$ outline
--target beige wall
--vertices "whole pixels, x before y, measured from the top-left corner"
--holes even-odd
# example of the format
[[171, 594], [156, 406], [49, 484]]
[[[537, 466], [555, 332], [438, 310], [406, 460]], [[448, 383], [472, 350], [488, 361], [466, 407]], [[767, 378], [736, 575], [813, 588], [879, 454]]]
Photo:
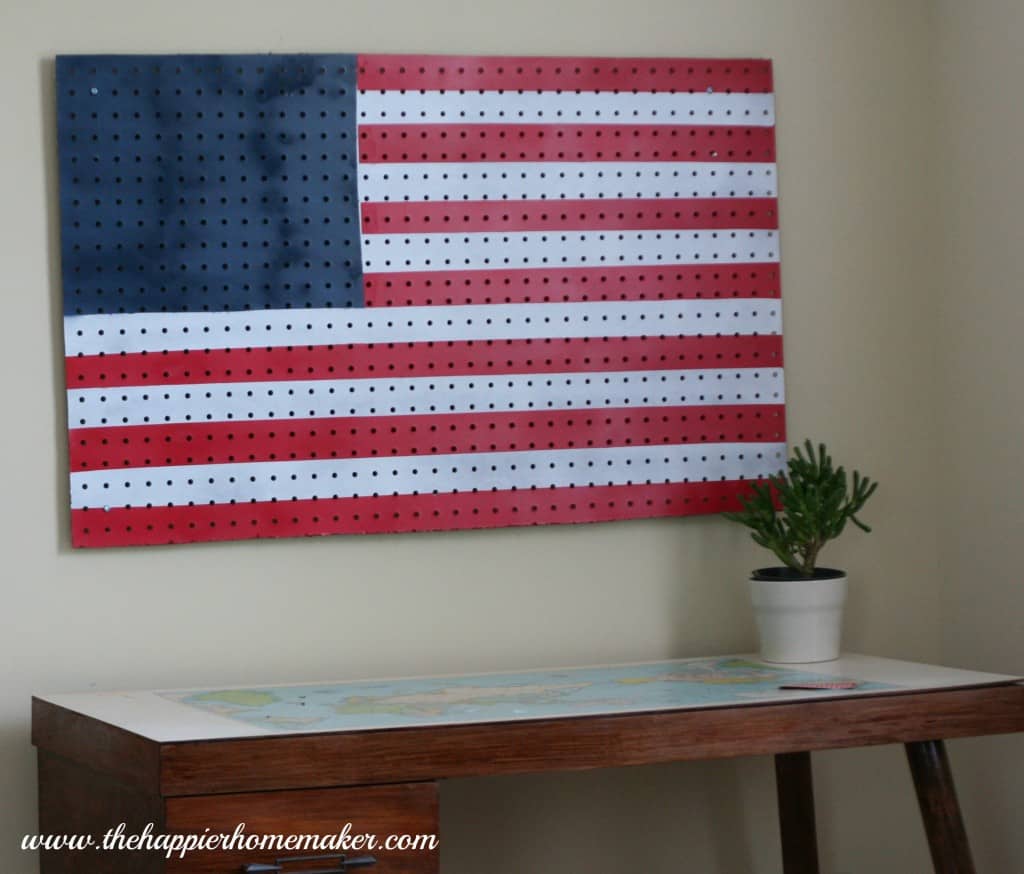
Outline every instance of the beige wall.
[[[397, 51], [768, 56], [776, 62], [790, 434], [817, 436], [884, 483], [868, 514], [876, 534], [853, 534], [826, 556], [856, 577], [848, 621], [850, 648], [926, 660], [940, 657], [939, 499], [959, 434], [938, 369], [939, 328], [965, 317], [980, 335], [989, 321], [982, 312], [939, 312], [934, 209], [935, 54], [936, 15], [926, 0], [755, 0], [606, 2], [575, 0], [243, 3], [183, 0], [161, 5], [108, 0], [6, 0], [0, 10], [0, 64], [8, 122], [0, 139], [2, 284], [6, 324], [2, 379], [8, 417], [0, 431], [10, 499], [0, 509], [4, 555], [0, 629], [0, 866], [15, 873], [34, 869], [16, 848], [20, 835], [34, 828], [34, 757], [28, 739], [28, 698], [33, 691], [254, 682], [503, 668], [690, 655], [750, 648], [754, 641], [742, 578], [760, 558], [740, 532], [713, 518], [477, 533], [230, 544], [72, 554], [68, 548], [56, 261], [52, 57], [58, 52]], [[455, 783], [444, 786], [445, 872], [622, 871], [638, 851], [645, 870], [726, 873], [779, 871], [770, 762], [747, 761]], [[830, 873], [924, 871], [927, 856], [899, 749], [820, 755], [818, 777], [823, 854]], [[984, 852], [994, 854], [1014, 840], [1009, 792], [986, 803], [971, 786], [973, 810], [988, 816]], [[965, 635], [975, 642], [948, 650], [983, 667], [1023, 670], [1019, 652], [979, 650], [989, 616], [977, 610]], [[1000, 640], [1017, 634], [1000, 612], [1012, 599], [1008, 579], [997, 578], [989, 610]], [[979, 385], [1003, 366], [1000, 358], [982, 361], [964, 344]], [[983, 741], [968, 751], [984, 764], [1002, 747]], [[993, 467], [984, 484], [993, 503], [1004, 488]], [[994, 283], [984, 293], [1009, 305], [1009, 294]], [[962, 598], [954, 580], [947, 590], [950, 612]], [[993, 432], [986, 457], [1005, 458]], [[963, 65], [973, 62], [972, 46], [957, 46]]]
[[[1024, 61], [1019, 38], [1024, 29], [1024, 6], [1014, 0], [994, 0], [967, 4], [944, 0], [937, 5], [937, 94], [941, 169], [935, 177], [941, 221], [941, 376], [946, 398], [939, 421], [942, 444], [936, 472], [943, 483], [943, 512], [938, 515], [943, 573], [942, 654], [948, 662], [976, 668], [1024, 673], [1024, 589], [1019, 552], [1024, 526], [1024, 470], [1019, 453], [1024, 442], [1024, 390], [1020, 330], [1024, 315], [1024, 287], [1019, 260], [1024, 242], [1024, 175], [1020, 145], [1024, 137], [1024, 106], [1014, 92], [1024, 81]], [[1020, 826], [1020, 803], [1024, 793], [1024, 747], [1019, 738], [953, 744], [968, 825], [974, 834], [979, 869], [996, 872], [1024, 870], [1024, 835]]]

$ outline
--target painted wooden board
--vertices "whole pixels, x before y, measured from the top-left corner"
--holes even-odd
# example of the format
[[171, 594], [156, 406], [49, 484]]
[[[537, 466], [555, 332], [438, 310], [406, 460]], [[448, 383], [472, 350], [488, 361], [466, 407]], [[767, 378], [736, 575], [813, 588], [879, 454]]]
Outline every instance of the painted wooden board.
[[762, 59], [540, 58], [347, 55], [93, 56], [58, 57], [57, 74], [62, 256], [73, 543], [93, 547], [341, 533], [376, 533], [599, 521], [737, 510], [739, 494], [785, 465], [785, 436], [774, 102], [771, 63]]

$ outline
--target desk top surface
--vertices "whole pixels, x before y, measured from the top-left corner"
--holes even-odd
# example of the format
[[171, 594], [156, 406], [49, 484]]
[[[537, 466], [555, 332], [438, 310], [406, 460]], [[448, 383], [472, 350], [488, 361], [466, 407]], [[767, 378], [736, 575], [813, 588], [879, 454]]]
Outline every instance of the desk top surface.
[[[857, 697], [1008, 684], [1021, 678], [850, 654], [832, 662], [802, 665], [768, 664], [749, 654], [627, 664], [464, 675], [226, 688], [40, 695], [39, 699], [161, 743], [267, 736], [503, 722], [708, 708], [742, 707], [844, 697]], [[855, 681], [854, 689], [785, 689], [786, 685]]]

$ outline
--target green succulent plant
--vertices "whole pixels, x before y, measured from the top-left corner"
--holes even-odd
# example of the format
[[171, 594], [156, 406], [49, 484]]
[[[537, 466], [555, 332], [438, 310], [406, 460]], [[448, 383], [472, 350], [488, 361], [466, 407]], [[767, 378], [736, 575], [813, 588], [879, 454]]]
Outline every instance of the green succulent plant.
[[840, 536], [849, 520], [866, 533], [872, 529], [856, 517], [878, 485], [855, 470], [850, 481], [843, 466], [835, 467], [823, 443], [816, 448], [808, 439], [803, 450], [797, 445], [787, 465], [787, 470], [769, 478], [768, 483], [755, 483], [749, 496], [741, 497], [742, 511], [723, 513], [727, 519], [751, 528], [754, 542], [772, 551], [784, 565], [800, 577], [809, 578], [814, 576], [819, 553], [826, 543]]

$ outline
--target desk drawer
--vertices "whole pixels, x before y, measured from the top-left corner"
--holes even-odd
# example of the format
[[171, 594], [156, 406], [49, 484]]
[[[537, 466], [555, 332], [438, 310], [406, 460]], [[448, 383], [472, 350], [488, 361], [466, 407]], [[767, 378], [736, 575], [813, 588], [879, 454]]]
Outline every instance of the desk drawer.
[[337, 868], [337, 856], [344, 852], [349, 856], [373, 855], [377, 861], [374, 866], [354, 868], [351, 874], [436, 874], [439, 870], [439, 848], [383, 849], [384, 842], [390, 835], [438, 836], [438, 794], [435, 782], [315, 790], [298, 790], [168, 798], [166, 802], [166, 831], [170, 833], [232, 835], [241, 823], [247, 837], [270, 835], [310, 835], [337, 836], [350, 823], [349, 836], [372, 835], [380, 842], [376, 848], [322, 848], [213, 850], [189, 853], [184, 859], [170, 859], [165, 870], [170, 874], [238, 874], [250, 863], [274, 864], [277, 859], [305, 856], [333, 856], [320, 862], [292, 862], [282, 865], [281, 874], [299, 874], [303, 871]]

